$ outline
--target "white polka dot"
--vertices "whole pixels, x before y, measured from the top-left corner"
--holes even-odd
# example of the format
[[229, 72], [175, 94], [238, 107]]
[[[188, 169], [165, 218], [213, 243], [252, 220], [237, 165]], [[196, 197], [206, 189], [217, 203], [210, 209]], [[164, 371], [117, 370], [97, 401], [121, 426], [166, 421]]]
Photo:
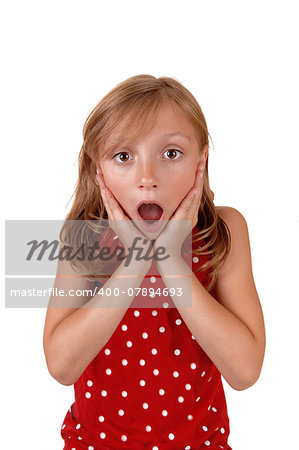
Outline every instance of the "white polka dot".
[[172, 440], [173, 440], [175, 436], [174, 435], [173, 433], [170, 433], [168, 436], [169, 439]]
[[127, 325], [123, 324], [122, 327], [121, 327], [123, 331], [127, 331], [127, 327], [128, 329]]
[[145, 360], [141, 359], [139, 363], [140, 363], [141, 366], [144, 366], [145, 364]]
[[158, 369], [154, 369], [153, 372], [153, 374], [157, 376], [159, 374], [159, 370]]
[[178, 376], [179, 378], [179, 373], [176, 371], [173, 372], [173, 377], [177, 378]]
[[140, 312], [137, 310], [134, 311], [134, 316], [137, 317], [141, 316], [140, 315]]
[[126, 345], [128, 346], [126, 347], [130, 347], [128, 348], [132, 347], [132, 342], [131, 341], [127, 341]]
[[106, 438], [106, 434], [103, 432], [101, 432], [100, 435], [101, 438], [104, 439]]
[[202, 426], [202, 428], [204, 431], [208, 431], [208, 428], [206, 426]]
[[179, 325], [183, 322], [179, 319], [178, 319], [175, 321], [177, 325]]
[[164, 389], [160, 389], [159, 392], [159, 393], [162, 397], [165, 393], [165, 390]]
[[79, 429], [81, 426], [81, 424], [77, 424], [76, 427], [76, 429]]
[[123, 416], [124, 414], [124, 412], [121, 408], [118, 412], [119, 416]]
[[86, 392], [85, 395], [86, 398], [90, 398], [91, 396], [90, 392]]
[[210, 441], [208, 439], [206, 442], [205, 440], [205, 445], [208, 446], [210, 445]]
[[185, 450], [190, 450], [191, 448], [189, 445], [185, 447]]
[[192, 335], [191, 336], [191, 337], [194, 341], [196, 338]]
[[174, 352], [175, 355], [180, 355], [180, 350], [178, 349], [177, 348]]
[[106, 370], [106, 374], [109, 375], [111, 375], [112, 372], [110, 368], [107, 368]]
[[129, 362], [125, 359], [122, 360], [122, 365], [126, 366], [128, 363]]
[[197, 367], [195, 363], [191, 363], [191, 365], [190, 366], [192, 370], [193, 368], [193, 370], [197, 368], [195, 367]]
[[163, 333], [165, 332], [165, 327], [160, 327], [159, 330], [162, 334]]
[[191, 385], [190, 384], [186, 384], [185, 386], [186, 390], [190, 390], [191, 389]]
[[182, 403], [184, 402], [184, 398], [181, 396], [179, 396], [178, 399], [179, 402]]
[[145, 386], [146, 383], [145, 380], [140, 380], [140, 384], [141, 386]]
[[153, 316], [157, 316], [157, 314], [158, 314], [156, 310], [153, 310], [152, 313]]
[[88, 446], [88, 450], [94, 450], [94, 447], [92, 446]]
[[152, 450], [158, 450], [160, 449], [156, 446], [152, 447]]
[[122, 391], [121, 395], [124, 397], [128, 397], [126, 396], [128, 395], [126, 391]]
[[223, 435], [225, 433], [225, 429], [223, 428], [221, 428], [220, 431]]
[[200, 399], [200, 397], [197, 397], [196, 401], [197, 403]]
[[106, 355], [110, 355], [110, 353], [111, 353], [109, 349], [105, 349], [105, 351], [104, 351]]
[[121, 438], [121, 439], [123, 442], [127, 441], [127, 436], [126, 435], [122, 435]]
[[84, 439], [80, 436], [78, 436], [78, 440], [81, 440]]
[[104, 417], [103, 416], [99, 416], [98, 420], [101, 422], [105, 421], [104, 420]]
[[93, 384], [94, 383], [90, 380], [88, 380], [87, 383], [88, 386], [92, 386]]
[[162, 413], [163, 416], [167, 416], [168, 415], [168, 411], [167, 410], [163, 410]]
[[217, 412], [217, 409], [214, 407], [212, 407], [212, 411]]
[[142, 405], [144, 409], [148, 409], [148, 404], [147, 403], [143, 403], [143, 405]]
[[118, 236], [116, 234], [113, 238], [113, 240], [118, 239]]
[[102, 390], [101, 393], [102, 396], [105, 397], [107, 396], [107, 391], [106, 390]]
[[156, 279], [153, 275], [151, 278], [150, 276], [150, 281], [153, 283], [157, 282], [156, 281]]
[[145, 339], [149, 338], [148, 337], [148, 333], [144, 332], [142, 334], [142, 338]]
[[147, 432], [150, 432], [151, 430], [151, 426], [149, 425], [148, 424], [145, 428]]
[[205, 374], [205, 371], [203, 371], [201, 375], [202, 378]]
[[163, 304], [163, 308], [167, 309], [169, 305], [167, 302], [164, 302]]
[[66, 424], [62, 424], [64, 425], [60, 428], [63, 429], [66, 427]]
[[209, 405], [208, 410], [210, 410], [211, 406], [212, 405]]
[[194, 256], [196, 257], [193, 257], [193, 261], [194, 263], [198, 263], [199, 260], [198, 257]]
[[209, 383], [212, 378], [211, 376], [208, 380]]
[[187, 418], [190, 422], [191, 421], [193, 420], [193, 416], [192, 415], [188, 415]]
[[151, 351], [152, 354], [155, 355], [157, 354], [157, 349], [153, 348]]

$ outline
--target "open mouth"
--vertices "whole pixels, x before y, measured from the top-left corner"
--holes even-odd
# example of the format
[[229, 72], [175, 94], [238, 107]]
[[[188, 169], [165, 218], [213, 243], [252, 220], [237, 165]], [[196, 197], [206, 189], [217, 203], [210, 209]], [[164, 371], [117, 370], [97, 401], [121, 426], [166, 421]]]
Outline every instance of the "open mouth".
[[153, 202], [154, 203], [142, 203], [138, 208], [138, 213], [141, 219], [145, 221], [146, 221], [147, 225], [152, 226], [161, 219], [161, 218], [163, 214], [163, 208], [159, 205], [158, 204]]

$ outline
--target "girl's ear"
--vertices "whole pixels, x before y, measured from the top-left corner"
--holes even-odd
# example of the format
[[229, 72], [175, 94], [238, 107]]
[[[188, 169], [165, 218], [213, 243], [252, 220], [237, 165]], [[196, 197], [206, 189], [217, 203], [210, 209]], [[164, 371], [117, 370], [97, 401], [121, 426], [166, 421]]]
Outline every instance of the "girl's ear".
[[203, 170], [205, 170], [206, 161], [208, 156], [209, 150], [209, 146], [208, 144], [204, 146], [199, 158], [198, 165], [197, 167], [201, 166], [203, 163]]
[[96, 165], [96, 172], [95, 177], [97, 181], [98, 186], [99, 184], [99, 179], [102, 179], [103, 181], [103, 175], [100, 165]]
[[205, 167], [207, 156], [208, 158], [209, 150], [209, 146], [210, 145], [206, 144], [203, 149], [202, 156], [202, 162], [204, 163], [204, 167]]

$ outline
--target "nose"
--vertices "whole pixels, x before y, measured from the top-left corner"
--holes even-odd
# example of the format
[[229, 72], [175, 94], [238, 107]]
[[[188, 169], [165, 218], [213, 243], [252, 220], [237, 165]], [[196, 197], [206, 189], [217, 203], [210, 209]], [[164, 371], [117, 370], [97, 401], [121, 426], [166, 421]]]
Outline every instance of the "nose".
[[137, 167], [137, 185], [139, 189], [147, 189], [158, 188], [159, 184], [158, 176], [157, 175], [157, 170], [152, 160], [144, 162]]

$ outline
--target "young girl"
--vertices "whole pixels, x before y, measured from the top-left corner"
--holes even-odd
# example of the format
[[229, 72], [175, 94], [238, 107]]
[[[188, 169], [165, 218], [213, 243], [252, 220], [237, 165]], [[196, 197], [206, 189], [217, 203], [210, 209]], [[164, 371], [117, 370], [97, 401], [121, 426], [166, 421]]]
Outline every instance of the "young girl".
[[[74, 202], [66, 220], [92, 221], [106, 218], [110, 226], [102, 241], [112, 250], [119, 248], [126, 257], [135, 237], [139, 237], [138, 244], [150, 257], [138, 260], [135, 256], [126, 266], [125, 259], [114, 260], [107, 277], [79, 277], [75, 267], [65, 261], [59, 261], [55, 285], [59, 289], [90, 289], [89, 298], [75, 297], [76, 308], [58, 308], [50, 307], [55, 298], [51, 297], [45, 323], [44, 347], [48, 368], [52, 376], [64, 385], [74, 384], [75, 398], [64, 419], [61, 430], [65, 450], [132, 449], [231, 449], [228, 442], [230, 428], [221, 376], [236, 390], [248, 389], [259, 377], [265, 352], [265, 334], [263, 316], [252, 273], [249, 238], [246, 220], [236, 209], [229, 207], [216, 207], [213, 202], [214, 196], [209, 187], [208, 168], [209, 133], [202, 110], [190, 92], [173, 78], [139, 75], [122, 82], [106, 95], [89, 115], [84, 127], [84, 140], [79, 159], [79, 176]], [[186, 239], [192, 230], [191, 259], [188, 263]], [[109, 296], [107, 288], [118, 293]]]

